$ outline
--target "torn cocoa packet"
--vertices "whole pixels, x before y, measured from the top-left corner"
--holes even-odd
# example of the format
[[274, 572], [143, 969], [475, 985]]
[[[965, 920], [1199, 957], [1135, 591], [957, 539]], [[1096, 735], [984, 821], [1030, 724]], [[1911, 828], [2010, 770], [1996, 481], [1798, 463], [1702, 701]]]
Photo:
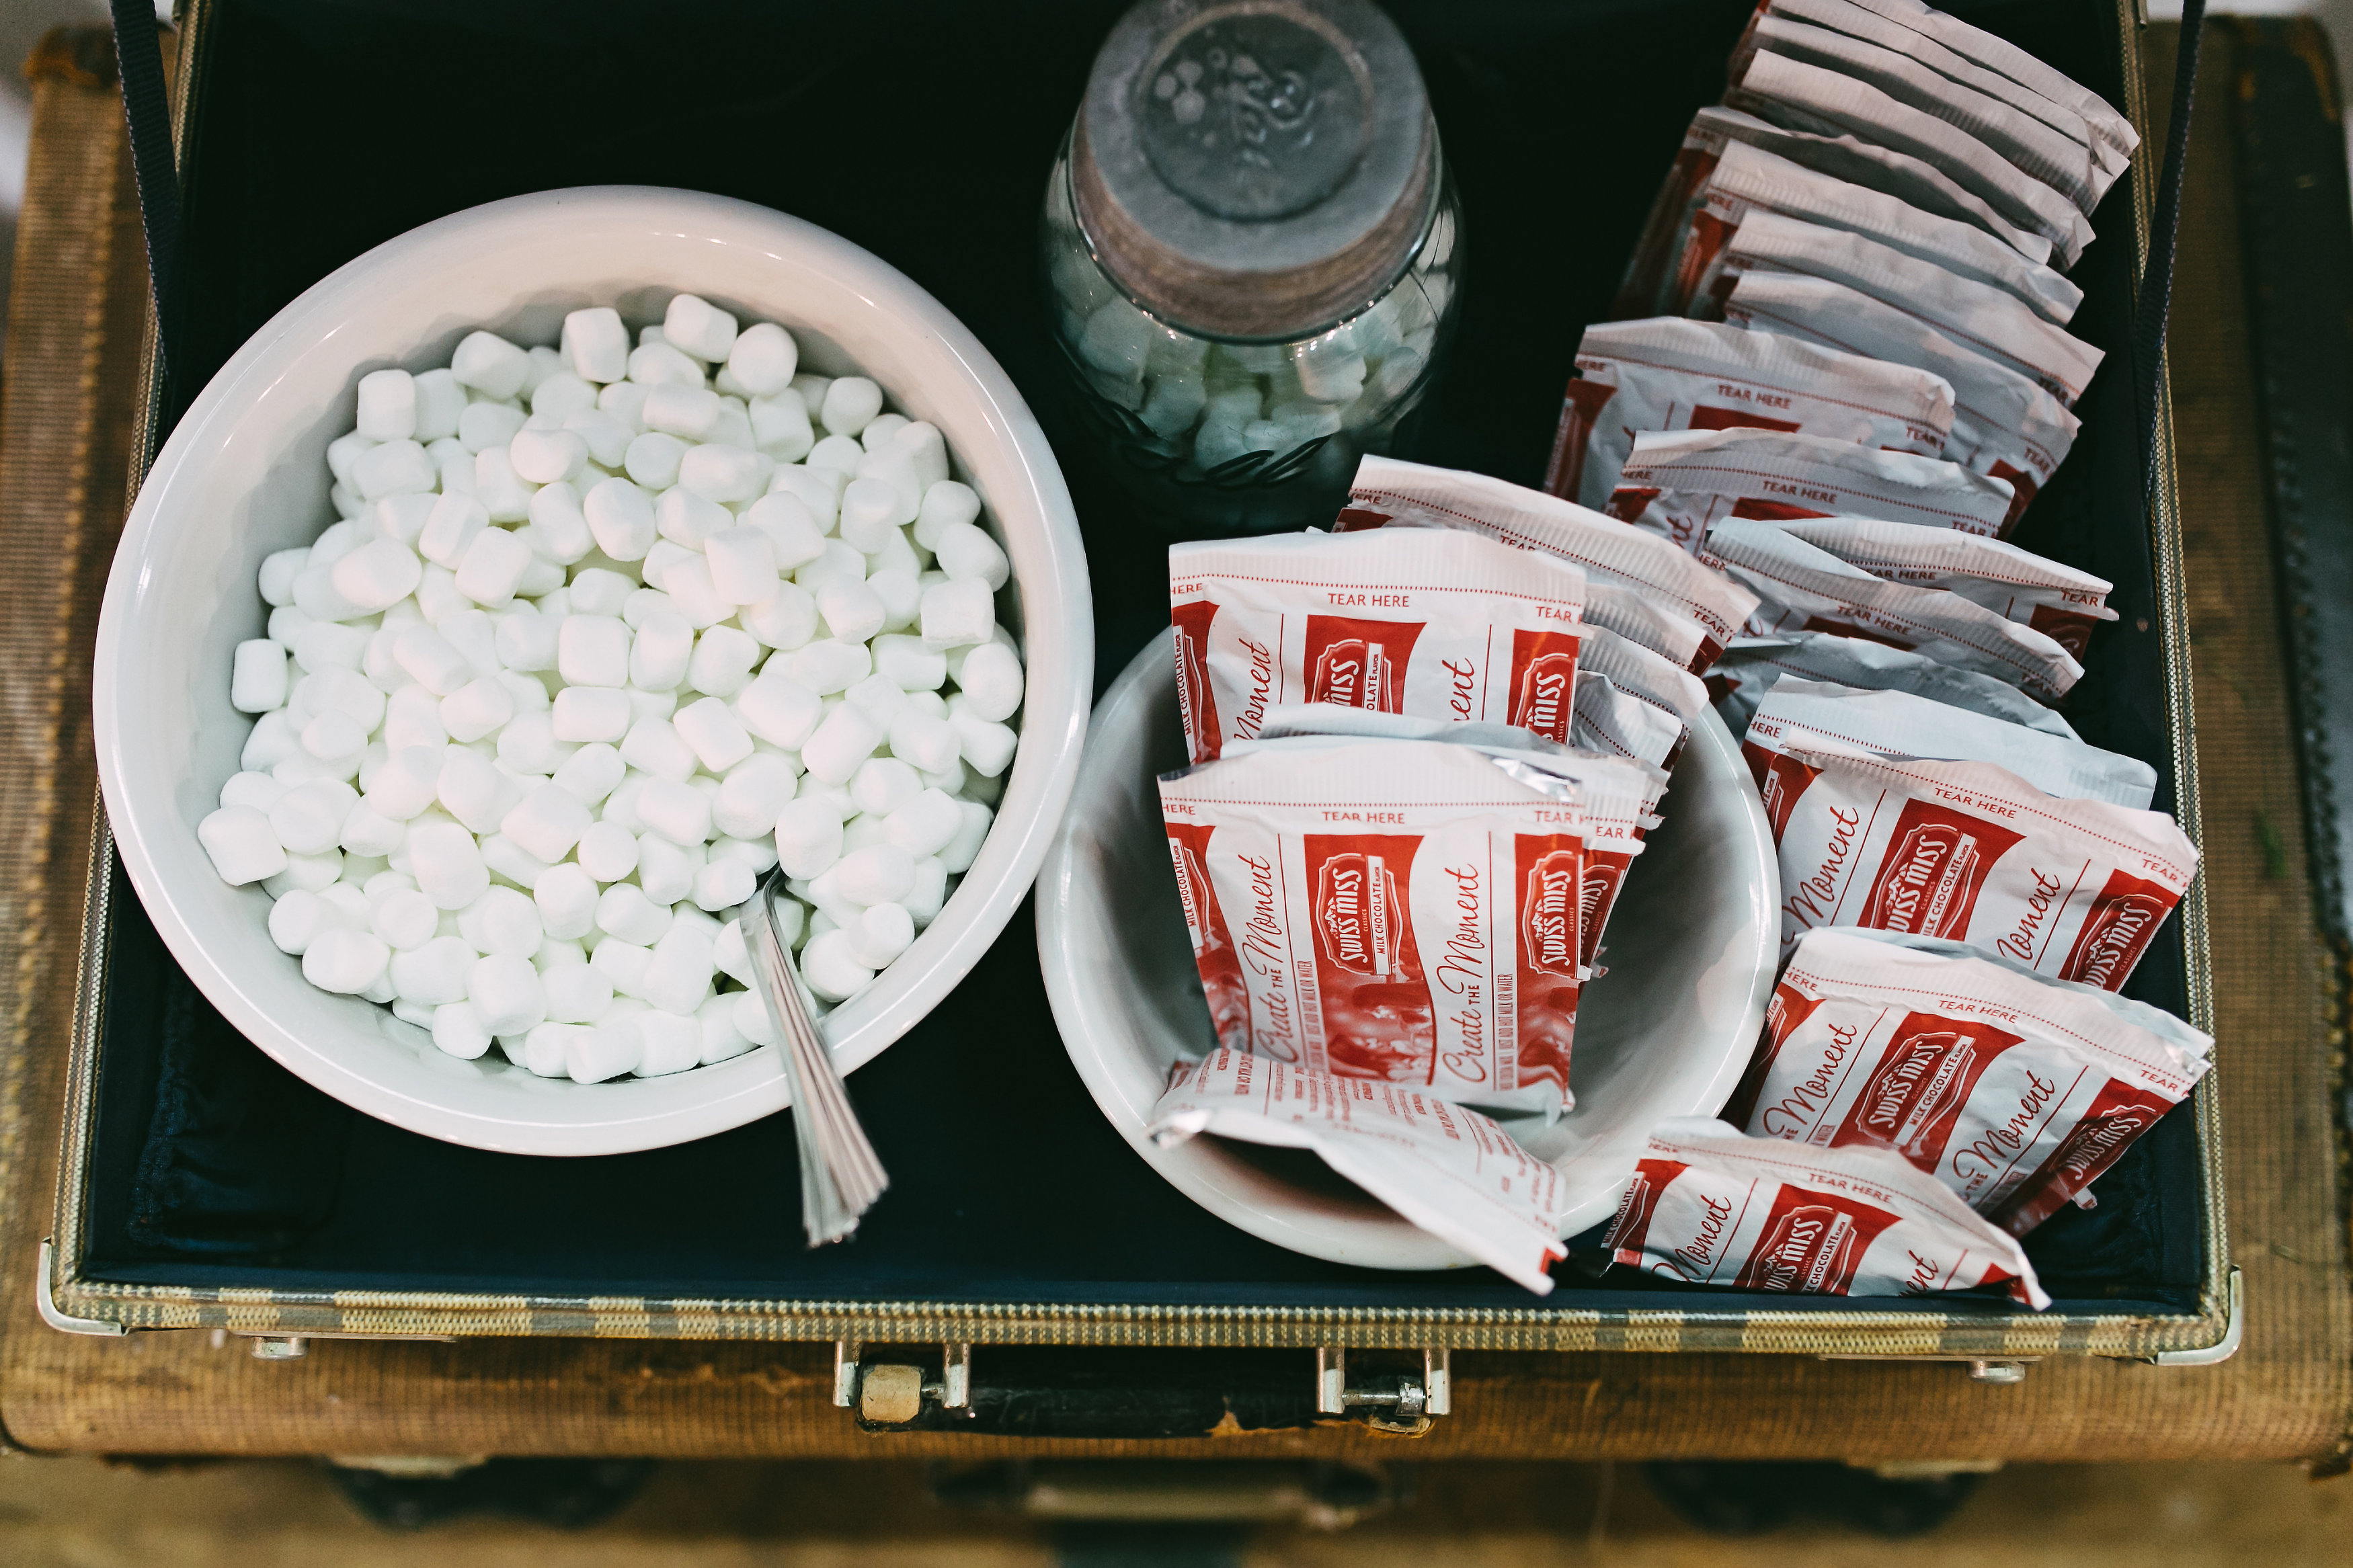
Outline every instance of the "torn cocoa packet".
[[1457, 1102], [1556, 1114], [1570, 1108], [1569, 1062], [1583, 963], [1588, 821], [1573, 784], [1462, 746], [1407, 740], [1324, 745], [1312, 739], [1260, 742], [1241, 754], [1161, 778], [1167, 841], [1194, 950], [1220, 1045], [1326, 1074], [1407, 1085]]
[[1194, 761], [1214, 760], [1228, 742], [1256, 736], [1267, 709], [1285, 702], [1316, 702], [1431, 718], [1525, 725], [1554, 691], [1552, 739], [1566, 742], [1585, 594], [1581, 569], [1463, 531], [1405, 529], [1351, 536], [1314, 532], [1170, 546], [1170, 584], [1180, 708]]
[[2200, 854], [2170, 816], [2097, 801], [2052, 797], [2005, 768], [1984, 763], [1871, 758], [1794, 746], [1769, 757], [1761, 793], [1781, 862], [1781, 927], [1785, 952], [1810, 930], [1860, 926], [1958, 941], [2024, 963], [2040, 973], [2114, 991], [2120, 988], [2190, 882]]
[[1257, 1144], [1312, 1150], [1335, 1171], [1410, 1222], [1540, 1296], [1552, 1290], [1549, 1265], [1566, 1256], [1556, 1232], [1563, 1191], [1556, 1170], [1519, 1147], [1495, 1122], [1479, 1113], [1398, 1085], [1335, 1078], [1221, 1047], [1197, 1063], [1178, 1063], [1154, 1110], [1146, 1133], [1165, 1147], [1204, 1133]]
[[1937, 1182], [1890, 1152], [1870, 1148], [1824, 1148], [1744, 1135], [1723, 1121], [1695, 1117], [1663, 1121], [1654, 1128], [1604, 1246], [1613, 1261], [1669, 1280], [1773, 1293], [1858, 1296], [1921, 1296], [1993, 1286], [2040, 1311], [2051, 1303], [2015, 1237], [1986, 1222]]
[[1697, 672], [1708, 667], [1757, 606], [1755, 595], [1650, 533], [1567, 500], [1491, 477], [1368, 455], [1361, 459], [1346, 505], [1334, 524], [1336, 533], [1395, 527], [1461, 530], [1572, 563], [1587, 574], [1591, 619]]
[[2057, 981], [2017, 963], [1952, 943], [1886, 932], [1821, 931], [1801, 938], [1776, 989], [1758, 1056], [1725, 1115], [1752, 1134], [1823, 1147], [1886, 1149], [1936, 1178], [1971, 1208], [2018, 1237], [2028, 1233], [2071, 1199], [2090, 1207], [2089, 1184], [2189, 1092], [2209, 1068], [2212, 1039], [2164, 1012], [2094, 987]]
[[1569, 382], [1545, 488], [1597, 510], [1608, 506], [1637, 431], [1742, 428], [1795, 432], [1934, 458], [1941, 454], [1953, 419], [1953, 388], [1932, 373], [1717, 323], [1659, 317], [1589, 327], [1579, 344], [1577, 378]]

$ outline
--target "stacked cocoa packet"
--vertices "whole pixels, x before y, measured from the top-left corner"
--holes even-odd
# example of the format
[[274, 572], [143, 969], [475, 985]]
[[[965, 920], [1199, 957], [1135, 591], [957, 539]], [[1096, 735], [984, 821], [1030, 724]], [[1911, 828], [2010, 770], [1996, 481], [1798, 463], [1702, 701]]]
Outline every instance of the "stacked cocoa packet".
[[1540, 1293], [1559, 1245], [1556, 1176], [1482, 1112], [1555, 1118], [1572, 1108], [1569, 1063], [1581, 987], [1603, 970], [1605, 924], [1709, 696], [1697, 676], [1760, 605], [1756, 594], [1666, 541], [1567, 501], [1485, 477], [1368, 457], [1333, 531], [1172, 546], [1169, 565], [1178, 700], [1193, 765], [1160, 779], [1168, 847], [1219, 1049], [1176, 1068], [1151, 1127], [1164, 1142], [1203, 1133], [1313, 1149], [1396, 1211]]
[[2017, 1239], [2087, 1184], [2203, 1074], [2210, 1041], [2173, 1018], [2114, 996], [2195, 874], [2197, 850], [2152, 801], [2154, 770], [2083, 743], [2051, 709], [2076, 681], [2110, 584], [2004, 542], [2069, 449], [2099, 352], [2064, 331], [2083, 295], [2063, 274], [2092, 237], [2086, 216], [2126, 166], [2138, 137], [2110, 106], [2004, 41], [1911, 0], [1764, 0], [1733, 54], [1724, 103], [1696, 114], [1620, 289], [1617, 321], [1587, 331], [1566, 401], [1546, 487], [1676, 543], [1757, 594], [1760, 605], [1704, 676], [1755, 773], [1781, 858], [1785, 972], [1756, 1068], [1725, 1120], [1662, 1125], [1606, 1245], [1614, 1258], [1672, 1279], [1768, 1290], [1901, 1295], [2003, 1283], [2018, 1300], [2045, 1304]]

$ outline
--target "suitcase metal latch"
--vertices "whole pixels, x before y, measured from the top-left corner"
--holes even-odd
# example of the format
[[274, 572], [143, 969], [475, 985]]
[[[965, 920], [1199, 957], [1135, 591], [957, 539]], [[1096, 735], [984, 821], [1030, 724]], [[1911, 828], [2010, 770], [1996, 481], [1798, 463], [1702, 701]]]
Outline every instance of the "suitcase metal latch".
[[1357, 1352], [1357, 1373], [1352, 1379], [1349, 1363], [1350, 1353], [1345, 1347], [1316, 1348], [1316, 1414], [1358, 1420], [1376, 1431], [1417, 1437], [1430, 1431], [1435, 1417], [1451, 1413], [1451, 1349], [1427, 1346], [1419, 1352], [1420, 1369], [1418, 1377], [1409, 1365], [1394, 1365], [1394, 1352]]
[[934, 1378], [923, 1365], [897, 1362], [862, 1363], [863, 1342], [842, 1340], [835, 1342], [834, 1405], [856, 1410], [860, 1421], [870, 1426], [902, 1426], [919, 1418], [928, 1400], [944, 1410], [972, 1414], [971, 1345], [966, 1342], [944, 1345], [940, 1373]]

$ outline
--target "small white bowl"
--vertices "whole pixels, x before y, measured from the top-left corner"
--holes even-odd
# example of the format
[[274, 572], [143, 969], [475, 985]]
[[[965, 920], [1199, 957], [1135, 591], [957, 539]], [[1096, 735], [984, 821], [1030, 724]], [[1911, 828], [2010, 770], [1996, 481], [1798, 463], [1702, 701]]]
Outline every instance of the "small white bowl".
[[[1151, 1165], [1205, 1208], [1261, 1239], [1331, 1262], [1409, 1271], [1470, 1266], [1473, 1260], [1335, 1178], [1309, 1184], [1292, 1179], [1298, 1163], [1206, 1136], [1163, 1149], [1144, 1135], [1172, 1064], [1214, 1043], [1170, 866], [1155, 777], [1186, 763], [1169, 637], [1165, 633], [1142, 651], [1097, 705], [1076, 791], [1039, 878], [1037, 914], [1045, 981], [1060, 1035], [1103, 1113]], [[1591, 984], [1580, 1004], [1571, 1073], [1577, 1108], [1548, 1128], [1515, 1118], [1512, 1131], [1565, 1178], [1561, 1236], [1572, 1237], [1613, 1215], [1651, 1126], [1671, 1116], [1715, 1114], [1736, 1085], [1756, 1045], [1777, 968], [1778, 872], [1767, 823], [1735, 742], [1712, 711], [1690, 742], [1661, 810], [1665, 819], [1630, 870], [1606, 936], [1609, 973]]]
[[306, 291], [246, 343], [203, 391], [159, 455], [128, 521], [103, 600], [93, 672], [97, 752], [103, 795], [126, 870], [173, 956], [229, 1022], [296, 1074], [357, 1109], [406, 1129], [461, 1144], [530, 1154], [595, 1155], [663, 1146], [718, 1132], [785, 1108], [788, 1091], [773, 1048], [675, 1076], [589, 1086], [538, 1079], [495, 1058], [459, 1061], [376, 1005], [313, 989], [266, 933], [267, 894], [223, 885], [195, 837], [251, 726], [227, 700], [233, 645], [264, 632], [255, 574], [266, 553], [308, 542], [332, 520], [325, 447], [354, 424], [357, 379], [377, 368], [444, 366], [463, 334], [485, 327], [527, 344], [554, 344], [567, 310], [612, 304], [633, 324], [659, 321], [673, 293], [692, 290], [749, 321], [772, 319], [791, 330], [811, 371], [872, 376], [894, 407], [940, 426], [958, 476], [976, 489], [1012, 563], [1011, 629], [1021, 638], [1029, 679], [1018, 752], [987, 842], [939, 917], [873, 986], [833, 1013], [824, 1029], [845, 1071], [880, 1053], [948, 994], [1001, 931], [1029, 889], [1071, 788], [1086, 729], [1093, 631], [1085, 559], [1071, 500], [1046, 438], [1008, 377], [967, 329], [902, 274], [856, 245], [795, 218], [735, 200], [665, 189], [613, 187], [552, 192], [492, 203], [423, 226], [358, 258]]

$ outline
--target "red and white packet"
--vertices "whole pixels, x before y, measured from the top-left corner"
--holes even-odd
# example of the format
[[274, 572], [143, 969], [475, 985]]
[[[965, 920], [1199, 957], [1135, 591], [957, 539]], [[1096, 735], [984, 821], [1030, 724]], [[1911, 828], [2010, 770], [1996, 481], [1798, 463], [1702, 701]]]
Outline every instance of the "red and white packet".
[[1348, 500], [1334, 526], [1339, 533], [1391, 527], [1451, 529], [1472, 531], [1538, 554], [1557, 556], [1585, 571], [1590, 619], [1696, 672], [1706, 668], [1756, 608], [1756, 595], [1649, 533], [1567, 500], [1487, 476], [1367, 455], [1360, 460]]
[[1934, 374], [1723, 325], [1663, 316], [1588, 327], [1581, 341], [1547, 471], [1546, 489], [1597, 510], [1607, 508], [1637, 431], [1740, 428], [1790, 431], [1932, 457], [1941, 454], [1953, 416], [1952, 387]]
[[2025, 374], [1957, 343], [1926, 321], [1830, 279], [1752, 269], [1740, 275], [1725, 304], [1725, 319], [1734, 325], [1932, 370], [1955, 389], [1955, 417], [1945, 457], [1974, 471], [2008, 480], [2015, 492], [2000, 531], [2006, 535], [2073, 447], [2081, 421], [2047, 389]]
[[2013, 248], [1973, 226], [1921, 211], [1894, 197], [1812, 171], [1769, 152], [1737, 143], [1728, 145], [1699, 194], [1677, 268], [1671, 310], [1699, 314], [1692, 306], [1703, 295], [1715, 301], [1705, 313], [1715, 315], [1731, 283], [1721, 267], [1721, 254], [1731, 234], [1752, 214], [1764, 211], [1859, 234], [1960, 276], [2010, 293], [2043, 318], [2063, 326], [2082, 304], [2082, 289], [2050, 267], [2031, 262]]
[[1943, 44], [1957, 55], [2022, 86], [2027, 90], [2080, 115], [2094, 136], [2126, 161], [2139, 144], [2139, 138], [2129, 119], [2097, 96], [2036, 57], [2007, 40], [1917, 0], [1853, 0], [1857, 6]]
[[1748, 58], [1760, 48], [1867, 82], [1894, 99], [1968, 132], [2021, 171], [2063, 194], [2086, 216], [2098, 205], [2094, 183], [2103, 194], [2113, 175], [2094, 161], [2089, 132], [2079, 116], [2049, 105], [2045, 112], [2072, 119], [2072, 133], [2011, 104], [2000, 91], [1988, 91], [1925, 62], [1921, 56], [1930, 52], [1990, 88], [1989, 76], [1932, 42], [1836, 0], [1765, 0], [1732, 55], [1731, 75], [1738, 77]]
[[1780, 520], [1836, 515], [1872, 516], [1992, 536], [2010, 508], [2010, 485], [1943, 460], [1875, 449], [1811, 436], [1745, 429], [1638, 432], [1609, 502], [1609, 513], [1696, 553], [1710, 529], [1724, 519]]
[[1984, 762], [2000, 764], [2054, 797], [2100, 800], [2137, 810], [2148, 809], [2158, 783], [2155, 768], [2138, 759], [1903, 691], [1871, 690], [1785, 676], [1763, 696], [1745, 733], [1742, 750], [1762, 790], [1773, 757], [1793, 751], [1849, 750], [1873, 756]]
[[1825, 633], [1797, 632], [1736, 639], [1710, 672], [1706, 683], [1717, 710], [1735, 734], [1745, 733], [1764, 694], [1786, 675], [1868, 690], [1902, 691], [2055, 736], [2075, 739], [2075, 732], [2063, 717], [2002, 679], [1954, 667], [1925, 655], [1870, 640]]
[[1890, 1151], [1941, 1182], [1973, 1210], [2016, 1236], [2024, 1236], [2069, 1201], [2093, 1207], [2089, 1184], [2190, 1090], [2211, 1066], [2211, 1038], [2159, 1010], [2093, 987], [2062, 982], [1955, 943], [1881, 932], [1822, 931], [1801, 940], [1776, 988], [1759, 1052], [1725, 1115], [1754, 1135], [1830, 1148], [1874, 1147]]
[[[1466, 531], [1405, 529], [1352, 536], [1309, 532], [1237, 541], [1180, 543], [1169, 547], [1170, 582], [1180, 703], [1193, 761], [1213, 760], [1229, 741], [1254, 737], [1268, 707], [1307, 700], [1438, 719], [1521, 724], [1547, 683], [1572, 690], [1585, 595], [1584, 572], [1565, 560], [1541, 558]], [[1555, 740], [1567, 739], [1564, 705]]]
[[1568, 1069], [1581, 978], [1587, 820], [1574, 787], [1555, 776], [1460, 745], [1405, 741], [1326, 745], [1314, 740], [1261, 742], [1245, 753], [1160, 779], [1166, 833], [1195, 953], [1221, 1045], [1335, 1076], [1405, 1084], [1458, 1102], [1556, 1115], [1573, 1107]]
[[1762, 794], [1781, 865], [1781, 929], [1785, 951], [1809, 930], [1860, 926], [1948, 939], [2018, 959], [2042, 973], [2111, 990], [2119, 989], [2195, 875], [2200, 854], [2170, 816], [2091, 800], [2054, 798], [2008, 769], [1979, 762], [1874, 758], [1793, 746], [1769, 757]]
[[1670, 291], [1700, 193], [1728, 144], [1738, 142], [1774, 153], [1805, 168], [1894, 198], [1922, 212], [1969, 225], [2003, 242], [2033, 264], [2047, 263], [2052, 251], [2049, 239], [2011, 225], [1980, 198], [1925, 161], [1841, 133], [1829, 135], [1781, 126], [1744, 111], [1715, 105], [1697, 110], [1651, 208], [1612, 308], [1613, 319], [1627, 319], [1683, 309]]
[[[2070, 406], [2080, 399], [2105, 356], [2103, 352], [2048, 321], [2010, 293], [1962, 277], [1859, 234], [1767, 212], [1753, 212], [1727, 238], [1717, 262], [1736, 288], [1739, 275], [1760, 269], [1829, 279], [1923, 320], [1963, 346], [2028, 375]], [[1716, 292], [1694, 302], [1715, 314]]]
[[1473, 1110], [1397, 1085], [1340, 1079], [1221, 1047], [1199, 1061], [1177, 1065], [1145, 1131], [1163, 1147], [1205, 1134], [1263, 1145], [1312, 1150], [1336, 1172], [1411, 1222], [1540, 1296], [1554, 1285], [1547, 1268], [1564, 1257], [1556, 1223], [1565, 1198], [1557, 1170], [1522, 1149], [1495, 1122]]
[[[1561, 783], [1573, 789], [1585, 823], [1578, 958], [1588, 968], [1594, 964], [1607, 922], [1631, 862], [1641, 854], [1648, 833], [1659, 825], [1658, 805], [1669, 784], [1668, 769], [1684, 731], [1670, 716], [1611, 688], [1607, 678], [1578, 671], [1574, 746], [1561, 746], [1528, 730], [1486, 724], [1453, 724], [1309, 704], [1271, 710], [1262, 742], [1237, 742], [1227, 754], [1236, 759], [1279, 742], [1277, 754], [1296, 756], [1310, 749], [1329, 749], [1364, 739], [1425, 741], [1463, 746], [1507, 764], [1513, 775], [1557, 794]], [[1596, 687], [1609, 689], [1605, 708]], [[1597, 723], [1609, 725], [1609, 735], [1597, 733]]]
[[1947, 528], [1926, 527], [1861, 517], [1792, 520], [1780, 524], [1788, 532], [1883, 579], [1922, 587], [1943, 589], [2049, 636], [2081, 662], [2095, 625], [2119, 617], [2105, 601], [2114, 585], [2105, 579], [2001, 542]]
[[1776, 1293], [1858, 1296], [1921, 1296], [2001, 1284], [2012, 1299], [2040, 1310], [2051, 1304], [2017, 1240], [1973, 1213], [1941, 1184], [1886, 1151], [1862, 1148], [1826, 1149], [1741, 1134], [1721, 1121], [1690, 1116], [1661, 1121], [1653, 1130], [1604, 1246], [1614, 1261], [1672, 1281]]
[[1779, 523], [1729, 519], [1711, 528], [1704, 556], [1758, 592], [1762, 604], [1749, 628], [1757, 636], [1784, 631], [1825, 631], [1881, 641], [1922, 652], [1955, 666], [1996, 677], [2050, 698], [2063, 697], [2083, 675], [2082, 665], [2051, 637], [1944, 589], [1924, 588], [1886, 581], [1794, 535]]
[[1827, 134], [1846, 133], [1923, 159], [1987, 202], [2008, 221], [2050, 239], [2062, 266], [2072, 268], [2094, 236], [2089, 221], [2068, 195], [2024, 172], [1969, 132], [1901, 101], [1864, 80], [1766, 49], [1756, 52], [1727, 89], [1724, 103], [1775, 122]]

